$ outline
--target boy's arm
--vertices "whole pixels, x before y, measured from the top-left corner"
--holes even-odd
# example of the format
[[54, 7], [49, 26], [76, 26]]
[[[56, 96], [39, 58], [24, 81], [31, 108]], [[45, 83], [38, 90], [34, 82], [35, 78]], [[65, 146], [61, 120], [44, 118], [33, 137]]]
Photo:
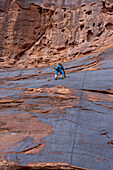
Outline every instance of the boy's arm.
[[62, 71], [63, 69], [64, 77], [66, 77], [66, 74], [63, 66], [61, 67]]
[[64, 71], [63, 69], [64, 77], [66, 77], [65, 69]]

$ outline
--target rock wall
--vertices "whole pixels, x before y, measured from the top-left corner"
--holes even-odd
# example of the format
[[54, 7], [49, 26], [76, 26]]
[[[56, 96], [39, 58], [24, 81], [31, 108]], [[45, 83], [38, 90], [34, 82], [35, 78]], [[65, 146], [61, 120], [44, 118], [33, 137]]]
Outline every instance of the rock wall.
[[24, 0], [0, 0], [0, 61], [0, 65], [4, 66], [17, 67], [31, 67], [54, 63], [58, 61], [63, 61], [72, 60], [87, 54], [100, 52], [108, 48], [112, 47], [113, 37], [113, 0], [78, 0], [80, 1], [74, 0], [70, 1], [70, 0], [34, 0], [22, 1]]
[[0, 69], [0, 170], [76, 170], [113, 170], [113, 85], [112, 81], [113, 73], [113, 47], [100, 53], [93, 55], [87, 55], [76, 60], [64, 63], [64, 65], [66, 72], [66, 78], [62, 79], [54, 80], [54, 71], [53, 66], [37, 68], [27, 69], [6, 68]]

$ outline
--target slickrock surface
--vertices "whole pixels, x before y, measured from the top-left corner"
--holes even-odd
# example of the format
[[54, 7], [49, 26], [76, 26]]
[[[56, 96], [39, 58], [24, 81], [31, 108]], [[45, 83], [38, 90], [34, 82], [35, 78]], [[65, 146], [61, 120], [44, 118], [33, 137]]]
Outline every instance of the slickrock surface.
[[[113, 170], [113, 80], [113, 0], [0, 0], [0, 170], [17, 170], [21, 169], [25, 170], [52, 169], [56, 170], [60, 169], [67, 170], [70, 166], [70, 170]], [[62, 80], [54, 80], [54, 70], [55, 64], [59, 61], [64, 62], [67, 77]]]
[[88, 55], [78, 59], [77, 60], [64, 63], [64, 66], [66, 70], [67, 77], [62, 80], [54, 80], [54, 66], [28, 69], [4, 68], [0, 69], [0, 169], [5, 170], [30, 169], [28, 170], [45, 169], [61, 169], [65, 170], [69, 168], [69, 163], [71, 167], [70, 169], [83, 170], [89, 169], [92, 170], [113, 170], [113, 80], [113, 47], [100, 53], [93, 55]]
[[59, 60], [60, 61], [67, 61], [75, 59], [87, 54], [94, 54], [100, 52], [104, 50], [112, 47], [113, 41], [113, 0], [25, 0], [0, 0], [0, 67], [35, 67], [43, 65], [49, 65], [55, 63]]

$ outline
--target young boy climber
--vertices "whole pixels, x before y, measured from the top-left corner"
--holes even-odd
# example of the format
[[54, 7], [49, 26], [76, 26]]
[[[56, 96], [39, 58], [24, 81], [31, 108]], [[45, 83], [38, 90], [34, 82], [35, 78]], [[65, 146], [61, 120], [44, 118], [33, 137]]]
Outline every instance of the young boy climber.
[[55, 78], [57, 81], [58, 75], [58, 71], [60, 73], [60, 77], [62, 80], [65, 76], [66, 77], [65, 71], [63, 65], [60, 63], [59, 62], [56, 68], [55, 66]]

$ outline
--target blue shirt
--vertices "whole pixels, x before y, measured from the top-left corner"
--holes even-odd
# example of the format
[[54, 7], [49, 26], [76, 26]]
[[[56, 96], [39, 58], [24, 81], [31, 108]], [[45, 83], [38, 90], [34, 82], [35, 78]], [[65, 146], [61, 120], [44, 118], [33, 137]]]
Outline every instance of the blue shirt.
[[64, 70], [64, 67], [60, 65], [57, 66], [57, 71]]

